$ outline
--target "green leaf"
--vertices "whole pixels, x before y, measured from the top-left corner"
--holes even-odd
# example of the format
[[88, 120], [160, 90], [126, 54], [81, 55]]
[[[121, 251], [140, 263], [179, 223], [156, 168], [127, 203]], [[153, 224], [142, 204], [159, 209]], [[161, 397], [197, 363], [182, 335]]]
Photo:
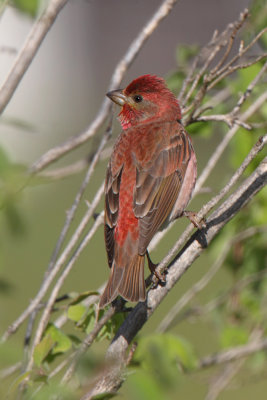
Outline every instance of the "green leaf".
[[102, 393], [92, 397], [93, 400], [104, 400], [112, 398], [116, 396], [116, 395], [117, 394], [111, 393], [105, 392], [107, 393]]
[[[31, 373], [31, 371], [28, 371], [20, 375], [14, 380], [9, 388], [8, 392], [8, 396], [9, 395], [15, 392], [15, 391], [24, 380], [25, 379], [29, 377]], [[9, 398], [9, 396], [6, 397]]]
[[184, 65], [188, 64], [189, 61], [198, 54], [199, 50], [199, 46], [198, 46], [194, 44], [192, 45], [180, 45], [176, 50], [176, 60], [179, 67], [182, 65]]
[[[121, 325], [125, 319], [125, 314], [123, 313], [116, 313], [103, 327], [100, 331], [97, 337], [97, 340], [102, 340], [104, 339], [111, 340], [115, 333]], [[100, 319], [100, 314], [99, 317]]]
[[250, 359], [249, 365], [254, 374], [255, 373], [260, 372], [264, 370], [266, 363], [266, 355], [265, 351], [262, 351], [255, 353]]
[[99, 295], [99, 293], [95, 291], [85, 291], [75, 296], [73, 300], [71, 301], [69, 305], [75, 305], [82, 302], [82, 301], [91, 296]]
[[239, 69], [237, 72], [237, 77], [231, 81], [231, 85], [229, 85], [230, 90], [232, 90], [234, 94], [239, 94], [241, 90], [242, 92], [246, 90], [249, 85], [259, 72], [261, 70], [261, 66], [260, 62], [246, 68]]
[[49, 353], [51, 350], [54, 344], [54, 341], [50, 335], [45, 335], [44, 337], [39, 344], [35, 347], [33, 355], [34, 361], [39, 368], [42, 362]]
[[[177, 361], [185, 369], [189, 370], [194, 369], [197, 361], [192, 348], [189, 342], [182, 338], [178, 336], [169, 333], [167, 334], [155, 334], [149, 335], [141, 339], [139, 342], [136, 353], [134, 359], [140, 362], [149, 369], [158, 364], [159, 360], [163, 361], [163, 356], [165, 359], [164, 364], [170, 363], [170, 365], [174, 363], [177, 364]], [[160, 358], [157, 360], [154, 358]], [[177, 376], [177, 370], [176, 373]]]
[[50, 399], [51, 400], [57, 398], [57, 399], [72, 400], [77, 400], [80, 396], [77, 395], [77, 388], [73, 389], [70, 388], [70, 385], [62, 385], [57, 382], [52, 382], [50, 381], [48, 385], [43, 385], [41, 389], [41, 390], [38, 391], [38, 395], [36, 392], [36, 386], [35, 384], [32, 388], [28, 388], [26, 399], [30, 399], [46, 400]]
[[210, 137], [213, 131], [213, 126], [215, 125], [214, 123], [200, 122], [195, 122], [197, 123], [190, 124], [187, 128], [188, 133], [191, 135], [197, 134], [198, 136], [205, 137], [205, 138]]
[[[263, 29], [267, 26], [267, 13], [266, 0], [253, 0], [251, 5], [250, 8], [250, 13], [251, 27], [258, 31], [256, 33]], [[265, 49], [267, 49], [267, 35], [263, 34], [259, 40], [261, 46]]]
[[161, 387], [160, 383], [157, 379], [157, 377], [152, 374], [148, 371], [141, 370], [137, 370], [137, 371], [129, 376], [126, 383], [126, 394], [130, 393], [126, 398], [136, 399], [141, 400], [149, 400], [147, 399], [160, 400], [167, 399], [166, 393], [166, 389]]
[[47, 375], [43, 374], [39, 374], [35, 376], [33, 380], [34, 382], [39, 383], [43, 383], [48, 384], [49, 380]]
[[251, 316], [256, 317], [254, 318], [260, 317], [261, 313], [260, 312], [260, 300], [259, 295], [252, 290], [248, 289], [246, 289], [241, 292], [240, 299], [240, 301], [243, 306]]
[[52, 350], [52, 354], [63, 353], [67, 351], [72, 347], [72, 343], [69, 337], [53, 324], [50, 324], [47, 329], [45, 334], [51, 337], [54, 343], [54, 345]]
[[35, 17], [37, 14], [39, 7], [39, 0], [13, 0], [13, 3], [16, 8], [21, 11], [31, 16], [31, 17]]
[[87, 310], [87, 307], [82, 304], [77, 304], [68, 307], [67, 315], [68, 319], [73, 320], [71, 321], [77, 322], [81, 320], [84, 316]]
[[246, 344], [249, 338], [249, 335], [247, 331], [241, 326], [232, 325], [228, 325], [222, 330], [221, 337], [221, 343], [224, 349], [225, 348]]
[[[58, 328], [54, 324], [49, 324], [46, 330], [43, 338], [41, 341], [36, 347], [34, 351], [34, 359], [36, 366], [40, 366], [45, 359], [50, 355], [55, 355], [63, 353], [69, 350], [72, 346], [72, 342], [70, 338], [66, 335]], [[55, 357], [52, 357], [51, 361]]]

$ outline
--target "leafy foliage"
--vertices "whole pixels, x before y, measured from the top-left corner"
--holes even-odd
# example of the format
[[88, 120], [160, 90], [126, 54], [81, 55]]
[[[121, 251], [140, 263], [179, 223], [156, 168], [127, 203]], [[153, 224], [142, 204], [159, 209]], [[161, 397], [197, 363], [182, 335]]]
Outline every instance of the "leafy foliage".
[[39, 9], [40, 1], [41, 0], [12, 0], [13, 5], [20, 11], [30, 16], [31, 17], [35, 17], [37, 14]]
[[[224, 288], [219, 285], [207, 290], [203, 296], [193, 297], [194, 301], [189, 302], [183, 316], [185, 326], [195, 323], [198, 329], [203, 321], [212, 327], [210, 334], [216, 345], [217, 352], [248, 343], [256, 325], [263, 333], [267, 331], [266, 320], [267, 253], [266, 253], [267, 191], [265, 187], [244, 210], [221, 231], [207, 251], [209, 260], [216, 261], [223, 250], [225, 243], [231, 243], [223, 264], [223, 271], [229, 282], [229, 286]], [[126, 382], [124, 388], [127, 399], [133, 400], [152, 399], [158, 400], [175, 398], [186, 376], [194, 379], [194, 373], [199, 367], [199, 355], [202, 355], [202, 343], [177, 334], [178, 325], [170, 325], [165, 333], [141, 334], [137, 339], [137, 348], [127, 370]], [[58, 399], [74, 399], [76, 395], [65, 385], [58, 384], [59, 380], [53, 380], [50, 375], [58, 366], [61, 360], [66, 360], [66, 366], [77, 355], [86, 336], [93, 332], [104, 314], [103, 310], [97, 310], [95, 301], [89, 301], [99, 293], [90, 291], [77, 294], [69, 294], [70, 303], [54, 311], [63, 312], [67, 324], [59, 328], [56, 323], [50, 322], [34, 350], [34, 368], [23, 374], [18, 373], [10, 387], [10, 394], [14, 394], [19, 390], [23, 381], [27, 379], [29, 386], [29, 398], [50, 399], [56, 394]], [[191, 92], [186, 92], [188, 98], [183, 105], [185, 123], [190, 134], [201, 137], [205, 144], [212, 139], [215, 131], [225, 135], [226, 129], [234, 124], [235, 120], [205, 122], [200, 116], [229, 116], [240, 98], [241, 93], [245, 92], [264, 64], [264, 59], [237, 69], [217, 82], [215, 86], [208, 90], [208, 84], [212, 84], [218, 78], [212, 69], [200, 73], [206, 57], [201, 57], [202, 64], [196, 66], [195, 76], [200, 76]], [[23, 232], [24, 221], [19, 208], [21, 193], [27, 178], [25, 168], [10, 161], [4, 150], [0, 148], [0, 174], [2, 215], [6, 218], [12, 233]], [[223, 176], [224, 181], [238, 168], [260, 135], [264, 135], [266, 130], [267, 106], [265, 102], [247, 122], [247, 126], [241, 126], [231, 142], [227, 155], [224, 159], [225, 168]], [[200, 50], [195, 46], [179, 46], [176, 54], [177, 70], [171, 72], [167, 79], [169, 87], [178, 95]], [[93, 339], [95, 346], [102, 350], [102, 346], [112, 339], [125, 319], [126, 313], [120, 312], [114, 314], [97, 332]], [[262, 0], [254, 0], [251, 12], [251, 24], [256, 33], [267, 25], [267, 19]], [[31, 16], [36, 16], [39, 8], [39, 0], [13, 0], [14, 6]], [[103, 361], [96, 360], [92, 359], [84, 361], [84, 371], [76, 373], [77, 387], [81, 384], [93, 364], [96, 370], [103, 371]], [[253, 372], [261, 373], [266, 367], [266, 353], [260, 352], [252, 358], [248, 368]], [[247, 110], [266, 89], [266, 83], [254, 88], [253, 94], [241, 106], [241, 112]], [[261, 153], [249, 166], [245, 172], [245, 176], [252, 173], [265, 155]], [[111, 398], [115, 393], [103, 393], [96, 398], [100, 399]], [[242, 32], [245, 44], [252, 38], [248, 31]], [[266, 48], [266, 34], [259, 38], [261, 47]], [[222, 93], [226, 94], [223, 101], [214, 101], [217, 95]], [[254, 234], [241, 236], [251, 228], [255, 229]], [[188, 318], [194, 314], [194, 321]], [[36, 398], [35, 390], [40, 390]]]

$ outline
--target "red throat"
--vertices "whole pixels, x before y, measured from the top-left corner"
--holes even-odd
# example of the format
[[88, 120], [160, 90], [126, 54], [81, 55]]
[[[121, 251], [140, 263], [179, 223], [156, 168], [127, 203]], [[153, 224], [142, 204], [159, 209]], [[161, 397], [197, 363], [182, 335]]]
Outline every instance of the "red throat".
[[123, 129], [125, 130], [140, 123], [149, 122], [159, 119], [162, 121], [173, 121], [181, 119], [181, 113], [179, 104], [176, 98], [173, 94], [167, 87], [163, 79], [152, 75], [144, 75], [131, 82], [124, 91], [125, 96], [132, 98], [137, 94], [144, 98], [144, 106], [134, 105], [130, 102], [124, 104], [118, 117]]
[[128, 129], [133, 125], [134, 121], [138, 120], [138, 116], [140, 116], [140, 112], [130, 107], [129, 105], [125, 104], [122, 109], [118, 116], [118, 118], [120, 122], [123, 129], [124, 130]]

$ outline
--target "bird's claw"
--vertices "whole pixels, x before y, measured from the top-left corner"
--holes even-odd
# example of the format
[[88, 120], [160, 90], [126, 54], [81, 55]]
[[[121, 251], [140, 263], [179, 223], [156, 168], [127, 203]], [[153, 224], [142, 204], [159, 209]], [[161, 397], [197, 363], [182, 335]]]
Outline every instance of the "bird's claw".
[[153, 275], [152, 282], [152, 287], [156, 287], [158, 283], [165, 283], [166, 281], [166, 274], [156, 270], [158, 264], [153, 263], [151, 259], [150, 258], [148, 251], [147, 252], [148, 266], [150, 270]]
[[206, 222], [205, 218], [202, 218], [199, 222], [199, 220], [196, 213], [191, 211], [184, 211], [183, 214], [183, 216], [187, 217], [190, 221], [196, 228], [200, 230], [206, 227]]

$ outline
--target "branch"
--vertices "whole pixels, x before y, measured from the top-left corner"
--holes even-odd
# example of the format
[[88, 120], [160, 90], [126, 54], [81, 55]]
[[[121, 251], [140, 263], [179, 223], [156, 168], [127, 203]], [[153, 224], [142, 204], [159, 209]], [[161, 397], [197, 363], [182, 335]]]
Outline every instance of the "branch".
[[218, 258], [211, 267], [208, 271], [193, 287], [188, 290], [170, 310], [161, 322], [157, 329], [158, 332], [165, 332], [169, 328], [171, 324], [179, 313], [192, 298], [206, 286], [213, 277], [219, 270], [223, 264], [228, 253], [231, 247], [232, 241], [229, 241], [225, 246]]
[[260, 340], [252, 341], [248, 344], [232, 348], [228, 350], [212, 355], [206, 357], [202, 359], [199, 363], [199, 369], [210, 367], [214, 365], [218, 365], [224, 363], [240, 359], [241, 358], [246, 357], [257, 352], [267, 349], [267, 338]]
[[[158, 332], [164, 332], [169, 329], [174, 320], [176, 321], [177, 316], [181, 311], [192, 299], [195, 295], [201, 291], [205, 287], [219, 270], [223, 264], [228, 254], [230, 249], [237, 243], [245, 240], [259, 233], [263, 233], [267, 232], [267, 227], [263, 226], [258, 227], [251, 227], [239, 233], [229, 240], [225, 245], [220, 254], [209, 270], [207, 272], [197, 283], [190, 288], [168, 312], [159, 325], [157, 329]], [[245, 278], [246, 285], [248, 281], [262, 278], [266, 273], [263, 269], [260, 273], [254, 274], [250, 276]], [[191, 310], [187, 310], [179, 319], [179, 323], [186, 316], [191, 315]], [[234, 286], [236, 291], [240, 286], [242, 281], [244, 286], [243, 280], [240, 280], [237, 285]], [[234, 290], [232, 288], [231, 292]]]
[[[170, 264], [168, 267], [168, 272], [165, 285], [149, 290], [146, 302], [137, 304], [121, 326], [108, 349], [106, 356], [108, 360], [113, 360], [113, 365], [111, 369], [118, 371], [117, 378], [123, 367], [126, 354], [129, 345], [133, 339], [148, 319], [152, 316], [154, 312], [165, 297], [187, 270], [214, 238], [228, 221], [232, 219], [267, 183], [267, 158], [265, 158], [251, 176], [243, 182], [240, 186], [210, 217], [207, 221], [206, 228], [196, 232], [189, 241]], [[88, 399], [104, 390], [103, 383], [110, 388], [112, 385], [112, 381], [107, 382], [100, 378], [95, 387], [83, 399]], [[113, 381], [117, 383], [115, 377]]]
[[49, 299], [45, 308], [42, 316], [38, 325], [31, 349], [28, 364], [26, 368], [27, 371], [31, 369], [33, 364], [33, 355], [34, 349], [41, 339], [43, 333], [46, 327], [54, 304], [58, 295], [59, 291], [77, 259], [92, 237], [97, 229], [103, 222], [103, 211], [97, 218], [93, 226], [87, 234], [67, 264], [61, 275], [56, 282], [51, 294], [50, 293]]
[[[239, 371], [243, 365], [245, 360], [244, 358], [242, 359], [234, 360], [234, 362], [227, 364], [225, 368], [224, 368], [222, 372], [220, 372], [219, 376], [214, 379], [210, 386], [206, 397], [205, 400], [216, 400], [221, 392], [226, 388], [229, 383], [233, 378]], [[255, 342], [261, 339], [262, 335], [262, 331], [258, 329], [256, 329], [251, 333], [250, 337], [250, 341]]]
[[[205, 167], [200, 175], [197, 180], [194, 191], [192, 197], [193, 198], [199, 193], [203, 185], [207, 179], [222, 155], [231, 140], [237, 132], [240, 127], [236, 124], [229, 130], [212, 154]], [[267, 92], [263, 92], [250, 106], [240, 117], [240, 121], [243, 123], [249, 118], [266, 102], [267, 98]], [[175, 223], [175, 222], [170, 223], [167, 228], [157, 233], [152, 240], [149, 246], [149, 251], [152, 251], [158, 244], [161, 240], [170, 230]], [[189, 225], [181, 237], [179, 243], [176, 244], [180, 247], [183, 242], [188, 239], [193, 230], [193, 226]], [[262, 75], [262, 70], [266, 68], [265, 63], [261, 70], [250, 84], [251, 89], [248, 94], [251, 94], [253, 89], [258, 82]], [[174, 248], [174, 252], [176, 252], [178, 248]], [[170, 258], [169, 258], [164, 266], [169, 262]], [[244, 94], [239, 98], [243, 98]], [[171, 257], [174, 255], [172, 253]]]
[[[37, 294], [23, 313], [9, 326], [7, 330], [3, 335], [1, 341], [3, 342], [7, 340], [11, 334], [15, 333], [18, 328], [33, 311], [34, 311], [45, 295], [50, 285], [62, 266], [66, 261], [69, 255], [74, 248], [79, 238], [86, 227], [93, 214], [93, 213], [103, 194], [104, 190], [104, 184], [102, 183], [90, 207], [84, 216], [70, 240], [68, 244], [55, 264], [50, 263], [45, 277], [41, 286]], [[48, 269], [50, 271], [48, 274]]]
[[62, 379], [62, 383], [65, 383], [69, 381], [73, 374], [75, 370], [77, 364], [80, 359], [85, 352], [92, 344], [94, 340], [95, 339], [102, 328], [107, 322], [115, 313], [116, 309], [114, 307], [110, 307], [109, 309], [98, 322], [97, 322], [92, 330], [87, 336], [84, 340], [81, 346], [77, 351], [71, 364], [64, 375]]
[[[177, 1], [178, 0], [165, 0], [153, 15], [152, 17], [137, 36], [128, 49], [126, 53], [116, 66], [109, 84], [108, 91], [109, 91], [119, 86], [125, 74], [145, 43], [155, 30], [163, 19], [166, 18], [173, 8]], [[111, 106], [110, 102], [106, 97], [103, 101], [98, 113], [93, 121], [89, 126], [85, 132], [71, 138], [65, 142], [51, 149], [35, 162], [31, 168], [31, 173], [36, 173], [74, 149], [86, 142], [91, 137], [92, 137], [104, 122], [107, 116]]]
[[7, 77], [0, 90], [0, 113], [2, 113], [12, 97], [19, 83], [30, 65], [42, 42], [55, 20], [61, 10], [67, 2], [67, 0], [51, 0], [46, 9], [38, 20], [34, 24], [28, 36], [24, 45], [20, 51]]
[[[234, 186], [249, 164], [263, 148], [267, 142], [267, 135], [265, 135], [264, 138], [260, 138], [260, 139], [252, 149], [242, 164], [231, 178], [227, 185], [223, 188], [219, 194], [211, 199], [207, 204], [203, 206], [196, 216], [197, 220], [200, 222], [223, 198], [231, 189]], [[188, 240], [194, 228], [191, 223], [185, 230], [179, 239], [173, 247], [168, 253], [166, 257], [160, 263], [157, 268], [160, 274], [162, 272], [170, 261], [177, 253], [177, 252], [183, 243]], [[205, 171], [205, 169], [197, 182], [195, 192], [199, 186], [198, 183]]]

